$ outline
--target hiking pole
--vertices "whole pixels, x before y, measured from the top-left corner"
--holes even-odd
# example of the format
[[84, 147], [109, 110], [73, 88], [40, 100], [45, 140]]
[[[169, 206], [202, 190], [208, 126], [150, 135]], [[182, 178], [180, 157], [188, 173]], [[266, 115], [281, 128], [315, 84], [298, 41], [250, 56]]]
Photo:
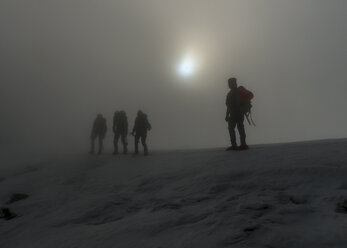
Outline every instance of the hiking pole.
[[251, 125], [252, 125], [247, 114], [245, 115], [246, 117], [246, 119], [250, 126]]
[[250, 118], [253, 125], [256, 126], [252, 118], [251, 114], [250, 113]]

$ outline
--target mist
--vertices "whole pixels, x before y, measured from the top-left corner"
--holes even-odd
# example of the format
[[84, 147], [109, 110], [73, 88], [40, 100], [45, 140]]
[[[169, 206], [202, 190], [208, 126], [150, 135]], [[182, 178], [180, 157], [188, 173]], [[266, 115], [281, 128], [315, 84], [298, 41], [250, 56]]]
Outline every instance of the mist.
[[[239, 83], [254, 93], [252, 114], [257, 127], [246, 126], [248, 144], [253, 144], [347, 137], [347, 132], [345, 67], [347, 63], [346, 1], [295, 0], [291, 1], [265, 0], [261, 1], [155, 0], [140, 1], [134, 0], [100, 1], [64, 0], [10, 1], [0, 0], [0, 74], [1, 90], [0, 107], [2, 116], [0, 126], [0, 152], [37, 151], [87, 151], [92, 123], [97, 113], [102, 113], [107, 119], [108, 131], [105, 142], [106, 149], [112, 149], [112, 118], [115, 110], [126, 110], [131, 129], [138, 109], [146, 112], [153, 128], [148, 137], [149, 149], [183, 149], [227, 146], [229, 142], [227, 124], [224, 119], [226, 109], [227, 79], [232, 76], [237, 77]], [[199, 66], [191, 77], [182, 78], [176, 69], [180, 61], [187, 54], [193, 54]]]

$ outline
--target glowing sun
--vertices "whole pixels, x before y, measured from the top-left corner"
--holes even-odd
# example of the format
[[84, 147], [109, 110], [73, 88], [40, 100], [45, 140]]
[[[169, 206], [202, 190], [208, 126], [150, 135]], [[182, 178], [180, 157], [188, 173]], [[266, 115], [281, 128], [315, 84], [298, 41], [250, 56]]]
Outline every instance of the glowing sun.
[[190, 76], [194, 73], [196, 68], [196, 64], [194, 60], [190, 57], [184, 57], [180, 62], [177, 68], [177, 71], [181, 76], [186, 77]]

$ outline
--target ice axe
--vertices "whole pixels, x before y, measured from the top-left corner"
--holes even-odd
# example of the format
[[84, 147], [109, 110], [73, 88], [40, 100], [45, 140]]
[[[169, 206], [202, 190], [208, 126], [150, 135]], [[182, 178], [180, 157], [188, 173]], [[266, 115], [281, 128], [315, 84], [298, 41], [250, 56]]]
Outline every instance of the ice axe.
[[254, 122], [250, 113], [250, 112], [246, 114], [245, 114], [247, 121], [249, 124], [250, 125], [256, 126]]

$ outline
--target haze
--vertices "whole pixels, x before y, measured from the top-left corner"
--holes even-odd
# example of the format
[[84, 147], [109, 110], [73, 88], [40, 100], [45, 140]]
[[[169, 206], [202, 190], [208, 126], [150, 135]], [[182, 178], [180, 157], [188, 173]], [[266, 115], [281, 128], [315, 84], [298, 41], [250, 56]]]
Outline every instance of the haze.
[[[346, 97], [347, 91], [345, 70], [347, 62], [347, 2], [342, 0], [327, 1], [319, 0], [264, 0], [260, 1], [192, 0], [124, 0], [104, 1], [60, 0], [12, 1], [0, 0], [0, 63], [1, 101], [0, 145], [2, 152], [17, 151], [80, 151], [87, 152], [92, 122], [97, 113], [103, 113], [107, 120], [109, 129], [105, 143], [108, 150], [112, 148], [112, 117], [115, 110], [126, 110], [131, 128], [138, 108], [146, 112], [153, 127], [148, 138], [149, 149], [175, 149], [221, 147], [229, 145], [227, 124], [224, 120], [228, 77], [233, 76], [238, 77], [238, 82], [255, 93], [253, 115], [257, 127], [251, 127], [246, 123], [249, 144], [347, 137]], [[183, 77], [177, 73], [177, 66], [184, 56], [193, 56], [197, 64], [196, 71], [187, 77]]]

